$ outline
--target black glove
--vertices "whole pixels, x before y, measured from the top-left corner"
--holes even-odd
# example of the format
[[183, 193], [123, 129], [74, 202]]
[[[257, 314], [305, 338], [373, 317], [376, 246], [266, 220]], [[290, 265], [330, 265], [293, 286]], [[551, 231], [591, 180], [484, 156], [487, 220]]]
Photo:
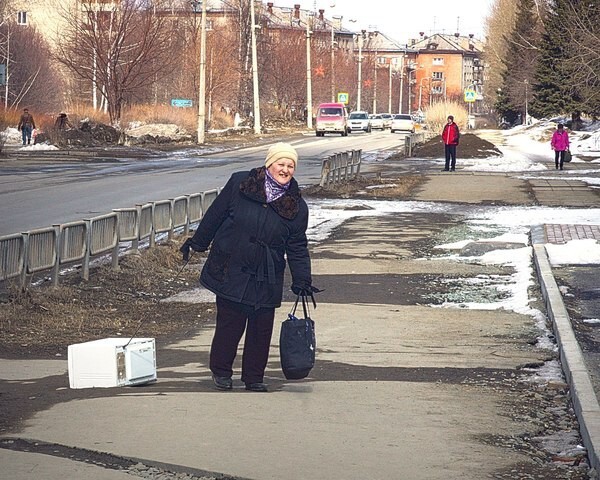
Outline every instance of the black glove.
[[292, 285], [291, 288], [294, 294], [302, 296], [313, 296], [314, 293], [319, 293], [323, 291], [311, 285], [305, 286]]
[[197, 251], [191, 237], [187, 239], [186, 240], [180, 248], [179, 251], [182, 253], [183, 257], [183, 261], [189, 261], [190, 257], [190, 250], [192, 249], [195, 251]]

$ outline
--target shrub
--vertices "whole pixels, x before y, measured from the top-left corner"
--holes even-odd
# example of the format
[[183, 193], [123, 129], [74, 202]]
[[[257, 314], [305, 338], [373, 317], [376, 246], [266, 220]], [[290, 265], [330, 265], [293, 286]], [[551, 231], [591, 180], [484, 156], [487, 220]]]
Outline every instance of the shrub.
[[441, 132], [444, 126], [447, 122], [447, 116], [452, 115], [455, 121], [461, 130], [467, 130], [468, 115], [468, 111], [463, 104], [453, 101], [442, 102], [436, 103], [425, 109], [426, 123], [429, 130], [433, 132]]

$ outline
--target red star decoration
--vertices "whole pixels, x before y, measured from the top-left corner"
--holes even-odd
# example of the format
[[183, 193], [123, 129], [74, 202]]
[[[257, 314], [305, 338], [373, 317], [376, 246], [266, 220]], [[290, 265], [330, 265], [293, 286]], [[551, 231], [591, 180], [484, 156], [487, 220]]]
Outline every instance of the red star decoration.
[[324, 67], [322, 66], [318, 66], [320, 67], [315, 68], [315, 76], [317, 76], [324, 77], [325, 73]]
[[364, 86], [368, 88], [371, 87], [372, 83], [372, 80], [370, 79], [368, 79], [364, 81]]

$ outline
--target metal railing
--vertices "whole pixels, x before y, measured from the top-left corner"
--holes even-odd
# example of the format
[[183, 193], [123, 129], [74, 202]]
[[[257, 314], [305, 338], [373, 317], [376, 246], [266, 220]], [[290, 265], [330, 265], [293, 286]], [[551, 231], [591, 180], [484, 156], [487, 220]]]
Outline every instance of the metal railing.
[[328, 185], [345, 181], [350, 180], [357, 177], [360, 173], [362, 150], [353, 150], [340, 153], [336, 153], [325, 158], [322, 163], [320, 186], [325, 187]]
[[60, 269], [66, 265], [81, 263], [81, 274], [84, 281], [89, 279], [90, 264], [92, 257], [110, 253], [112, 269], [118, 270], [119, 250], [123, 243], [132, 242], [129, 248], [137, 250], [141, 241], [147, 240], [150, 245], [154, 247], [158, 233], [167, 233], [169, 239], [173, 239], [175, 229], [183, 228], [184, 234], [189, 234], [190, 226], [201, 221], [204, 213], [220, 193], [221, 188], [199, 193], [138, 205], [134, 207], [116, 209], [111, 213], [87, 219], [0, 237], [0, 282], [17, 277], [21, 288], [26, 287], [28, 275], [47, 270], [51, 271], [52, 285], [57, 286], [59, 282]]
[[406, 136], [404, 145], [405, 149], [405, 157], [412, 157], [413, 149], [416, 144], [422, 143], [426, 140], [426, 136], [425, 132], [420, 132], [418, 133], [414, 133]]

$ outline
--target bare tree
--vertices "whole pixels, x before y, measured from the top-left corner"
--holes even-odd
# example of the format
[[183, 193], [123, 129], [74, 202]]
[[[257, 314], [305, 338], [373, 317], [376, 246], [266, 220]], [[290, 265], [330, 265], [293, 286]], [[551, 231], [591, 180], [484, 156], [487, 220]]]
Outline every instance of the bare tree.
[[4, 108], [17, 108], [21, 105], [26, 105], [30, 108], [48, 111], [56, 108], [62, 101], [63, 86], [60, 77], [56, 75], [50, 61], [50, 47], [39, 32], [30, 25], [19, 25], [16, 21], [16, 11], [9, 2], [0, 2], [0, 64], [4, 64], [5, 78], [5, 84], [2, 88]]
[[485, 22], [486, 36], [486, 44], [483, 56], [487, 67], [486, 72], [486, 90], [485, 88], [486, 101], [490, 104], [495, 103], [496, 92], [502, 87], [503, 81], [502, 75], [504, 70], [504, 63], [508, 49], [508, 45], [507, 38], [513, 30], [516, 18], [517, 0], [496, 0], [493, 4], [490, 13]]
[[111, 123], [118, 125], [123, 104], [138, 91], [156, 81], [157, 75], [170, 69], [171, 35], [170, 25], [168, 20], [169, 4], [162, 0], [152, 2], [144, 0], [123, 0], [111, 2], [89, 0], [79, 3], [80, 10], [63, 10], [62, 15], [66, 25], [58, 42], [58, 52], [56, 59], [78, 77], [86, 81], [99, 92], [105, 101]]

